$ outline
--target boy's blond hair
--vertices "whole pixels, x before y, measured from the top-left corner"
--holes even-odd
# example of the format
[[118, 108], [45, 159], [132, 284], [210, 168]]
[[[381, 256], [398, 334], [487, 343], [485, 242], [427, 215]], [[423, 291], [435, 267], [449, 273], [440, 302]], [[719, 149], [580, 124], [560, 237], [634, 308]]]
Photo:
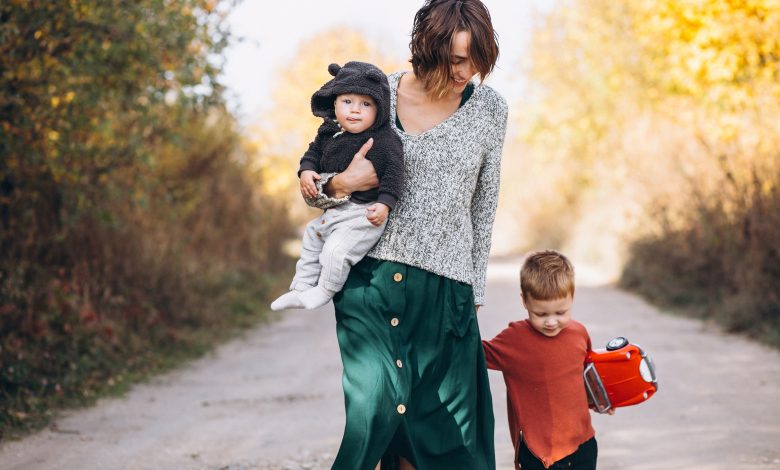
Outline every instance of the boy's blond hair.
[[574, 296], [575, 287], [574, 276], [574, 267], [566, 256], [554, 250], [546, 250], [530, 253], [526, 258], [521, 269], [520, 276], [521, 292], [524, 297], [542, 301], [555, 300], [566, 297], [568, 295]]

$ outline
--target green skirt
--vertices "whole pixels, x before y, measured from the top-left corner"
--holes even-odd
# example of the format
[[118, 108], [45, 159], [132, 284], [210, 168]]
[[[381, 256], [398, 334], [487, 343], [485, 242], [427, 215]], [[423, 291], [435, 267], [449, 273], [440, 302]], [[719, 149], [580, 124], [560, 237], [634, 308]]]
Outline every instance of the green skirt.
[[342, 291], [334, 297], [338, 340], [343, 363], [343, 386], [345, 398], [346, 421], [343, 439], [333, 467], [338, 470], [373, 470], [381, 458], [383, 470], [396, 468], [399, 455], [406, 458], [419, 470], [495, 470], [494, 443], [494, 420], [487, 372], [475, 313], [473, 293], [471, 286], [408, 265], [366, 257], [353, 267]]

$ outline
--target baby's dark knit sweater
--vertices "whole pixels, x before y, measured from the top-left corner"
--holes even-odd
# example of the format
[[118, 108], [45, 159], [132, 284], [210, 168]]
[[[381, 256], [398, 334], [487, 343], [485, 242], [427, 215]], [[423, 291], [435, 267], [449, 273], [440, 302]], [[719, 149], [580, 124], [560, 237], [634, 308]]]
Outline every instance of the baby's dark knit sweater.
[[373, 163], [381, 186], [366, 191], [353, 192], [350, 199], [355, 202], [381, 202], [393, 209], [401, 193], [403, 180], [403, 149], [400, 139], [386, 122], [378, 128], [373, 127], [361, 133], [353, 134], [346, 131], [334, 136], [340, 129], [334, 121], [327, 121], [320, 126], [316, 137], [302, 158], [300, 164], [299, 173], [304, 170], [311, 170], [321, 173], [339, 173], [344, 171], [360, 148], [372, 136], [375, 142], [365, 157]]

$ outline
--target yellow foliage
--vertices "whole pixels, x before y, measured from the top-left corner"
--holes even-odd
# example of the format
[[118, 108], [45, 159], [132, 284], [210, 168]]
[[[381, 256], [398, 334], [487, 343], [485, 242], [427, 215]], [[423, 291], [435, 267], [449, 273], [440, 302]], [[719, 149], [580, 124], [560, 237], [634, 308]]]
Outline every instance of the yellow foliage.
[[[513, 184], [504, 186], [503, 201], [534, 201], [517, 212], [516, 223], [523, 233], [518, 249], [555, 245], [578, 249], [583, 257], [609, 259], [620, 253], [626, 240], [652, 228], [658, 214], [664, 213], [666, 222], [690, 223], [685, 208], [717, 195], [724, 196], [727, 212], [744, 203], [740, 193], [758, 177], [763, 188], [776, 188], [780, 173], [777, 151], [780, 146], [780, 4], [777, 0], [728, 1], [719, 0], [574, 0], [560, 3], [534, 34], [526, 68], [529, 76], [528, 99], [517, 107], [525, 111], [515, 118], [520, 140], [511, 143], [524, 157], [520, 163], [506, 162]], [[619, 258], [610, 268], [619, 270]]]

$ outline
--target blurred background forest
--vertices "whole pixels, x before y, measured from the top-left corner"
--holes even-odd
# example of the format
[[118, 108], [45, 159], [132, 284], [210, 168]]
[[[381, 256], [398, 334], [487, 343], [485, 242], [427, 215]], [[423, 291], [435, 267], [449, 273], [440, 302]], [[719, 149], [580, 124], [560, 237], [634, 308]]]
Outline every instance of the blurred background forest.
[[[72, 1], [46, 2], [11, 0], [0, 5], [0, 433], [41, 426], [58, 407], [84, 403], [209, 348], [213, 343], [266, 316], [267, 297], [289, 279], [298, 226], [315, 213], [300, 202], [294, 168], [319, 124], [309, 110], [310, 94], [328, 79], [327, 64], [358, 60], [374, 62], [387, 72], [407, 68], [406, 57], [392, 52], [361, 29], [330, 25], [310, 32], [278, 68], [264, 111], [242, 123], [225, 100], [225, 50], [232, 39], [226, 19], [237, 2], [210, 0]], [[494, 235], [494, 254], [509, 255], [546, 247], [563, 249], [592, 280], [618, 283], [674, 310], [716, 321], [727, 328], [780, 346], [780, 1], [673, 0], [560, 0], [535, 22], [525, 53], [502, 59], [520, 79], [503, 81], [500, 91], [510, 98], [510, 131], [504, 151], [501, 197]]]

